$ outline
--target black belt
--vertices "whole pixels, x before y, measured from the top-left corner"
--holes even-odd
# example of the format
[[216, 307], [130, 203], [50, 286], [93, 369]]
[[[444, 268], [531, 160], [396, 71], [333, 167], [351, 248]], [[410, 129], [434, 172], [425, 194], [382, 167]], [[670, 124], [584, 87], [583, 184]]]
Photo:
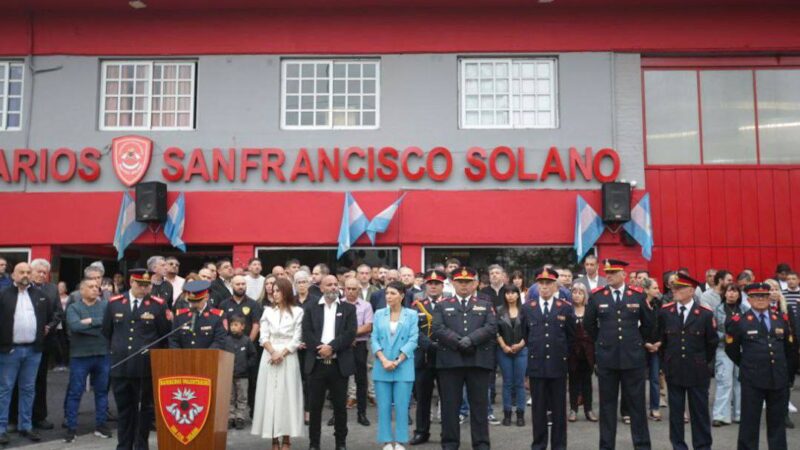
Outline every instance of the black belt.
[[335, 359], [334, 358], [328, 359], [321, 358], [317, 358], [317, 361], [324, 365], [333, 365], [335, 361]]

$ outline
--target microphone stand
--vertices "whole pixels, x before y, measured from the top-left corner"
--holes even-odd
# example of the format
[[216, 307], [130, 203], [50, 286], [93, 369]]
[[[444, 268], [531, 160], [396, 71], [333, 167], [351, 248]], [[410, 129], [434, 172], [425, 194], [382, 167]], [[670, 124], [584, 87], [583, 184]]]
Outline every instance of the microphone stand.
[[111, 370], [121, 365], [134, 357], [147, 352], [151, 347], [169, 337], [177, 332], [181, 330], [191, 330], [190, 323], [183, 324], [183, 326], [176, 328], [163, 336], [152, 342], [145, 345], [115, 364], [111, 366]]

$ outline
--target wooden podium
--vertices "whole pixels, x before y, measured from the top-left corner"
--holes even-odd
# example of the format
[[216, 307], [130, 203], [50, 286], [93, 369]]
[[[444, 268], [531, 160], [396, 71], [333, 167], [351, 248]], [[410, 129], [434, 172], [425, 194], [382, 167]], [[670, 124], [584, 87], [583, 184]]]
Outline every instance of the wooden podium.
[[220, 350], [198, 349], [183, 349], [177, 350], [155, 349], [150, 351], [155, 415], [157, 426], [158, 449], [163, 450], [185, 450], [189, 449], [222, 450], [226, 449], [229, 407], [232, 384], [234, 354]]

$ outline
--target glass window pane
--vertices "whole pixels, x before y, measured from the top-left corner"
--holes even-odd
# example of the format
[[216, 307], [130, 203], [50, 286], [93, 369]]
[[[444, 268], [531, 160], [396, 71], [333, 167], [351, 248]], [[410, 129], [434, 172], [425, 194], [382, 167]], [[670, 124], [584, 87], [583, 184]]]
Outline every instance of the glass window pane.
[[294, 126], [298, 125], [299, 115], [297, 112], [287, 112], [286, 115], [286, 123], [287, 125]]
[[700, 75], [701, 83], [701, 102], [703, 137], [703, 160], [705, 164], [724, 163], [749, 164], [756, 163], [755, 118], [755, 108], [753, 94], [752, 71], [727, 70], [729, 71], [702, 71]]
[[334, 69], [333, 74], [335, 78], [342, 78], [346, 77], [346, 70], [347, 64], [337, 63], [335, 64], [334, 65]]
[[301, 125], [308, 126], [313, 125], [313, 113], [311, 112], [302, 112], [301, 115], [301, 122], [300, 120]]
[[319, 78], [328, 78], [329, 74], [329, 64], [325, 63], [321, 64], [317, 64], [316, 71], [316, 76]]
[[327, 125], [327, 119], [328, 113], [326, 112], [317, 112], [316, 115], [316, 125], [319, 126], [323, 126]]
[[299, 96], [294, 95], [290, 95], [286, 97], [286, 101], [285, 102], [286, 108], [290, 110], [297, 109], [299, 105]]
[[696, 75], [695, 71], [645, 71], [645, 89], [647, 160], [648, 164], [700, 164], [699, 126]]
[[298, 93], [299, 91], [299, 82], [296, 80], [288, 80], [286, 83], [286, 89], [287, 93]]
[[757, 82], [760, 152], [760, 163], [767, 164], [800, 163], [800, 70], [761, 70], [756, 72]]
[[376, 125], [376, 116], [375, 112], [367, 111], [369, 112], [364, 112], [362, 115], [362, 125], [367, 126], [372, 126]]
[[20, 127], [20, 114], [16, 113], [9, 113], [7, 119], [7, 127], [10, 128], [16, 128]]
[[299, 65], [300, 64], [293, 63], [291, 64], [286, 64], [286, 73], [287, 77], [298, 77], [300, 72]]
[[376, 64], [372, 63], [367, 63], [363, 65], [363, 76], [366, 77], [375, 77], [376, 75]]
[[306, 94], [315, 92], [314, 91], [314, 81], [312, 80], [303, 80], [301, 83], [301, 92]]

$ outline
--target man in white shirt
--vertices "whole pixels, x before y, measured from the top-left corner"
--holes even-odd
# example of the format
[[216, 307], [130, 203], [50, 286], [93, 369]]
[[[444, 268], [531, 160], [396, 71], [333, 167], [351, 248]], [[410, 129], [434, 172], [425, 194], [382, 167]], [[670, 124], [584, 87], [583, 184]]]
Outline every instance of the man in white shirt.
[[265, 277], [261, 275], [262, 270], [263, 268], [260, 260], [254, 257], [249, 260], [248, 265], [248, 270], [245, 276], [246, 282], [246, 296], [260, 302], [263, 298], [264, 292]]
[[185, 283], [185, 279], [179, 275], [180, 263], [175, 257], [170, 256], [166, 258], [167, 267], [167, 271], [165, 279], [173, 286], [173, 304], [181, 295], [183, 291], [183, 286]]

